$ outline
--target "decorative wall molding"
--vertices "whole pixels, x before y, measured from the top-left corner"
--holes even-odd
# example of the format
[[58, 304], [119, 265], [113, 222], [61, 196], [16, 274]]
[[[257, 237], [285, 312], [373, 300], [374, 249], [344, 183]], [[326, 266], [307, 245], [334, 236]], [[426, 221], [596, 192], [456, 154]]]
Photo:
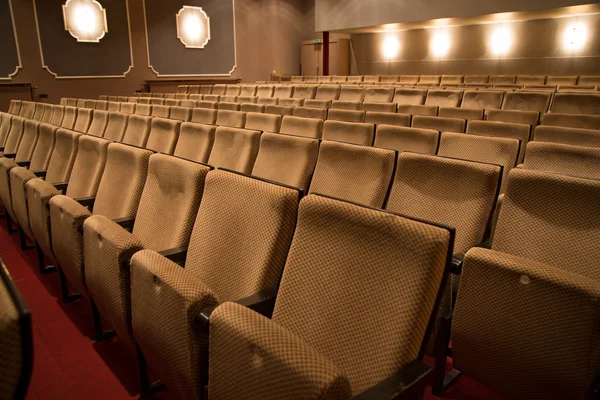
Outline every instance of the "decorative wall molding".
[[36, 0], [33, 0], [34, 16], [36, 26], [40, 56], [41, 58], [42, 68], [55, 77], [55, 79], [87, 79], [110, 78], [125, 78], [129, 72], [130, 73], [134, 66], [133, 50], [132, 43], [131, 24], [129, 8], [129, 0], [125, 0], [127, 20], [127, 28], [129, 41], [130, 64], [127, 70], [120, 75], [84, 75], [60, 76], [56, 73], [52, 71], [46, 63], [44, 56], [37, 10]]
[[6, 77], [0, 77], [0, 81], [8, 80], [12, 80], [13, 77], [17, 75], [19, 71], [23, 68], [22, 63], [19, 46], [19, 44], [14, 15], [12, 4], [12, 0], [7, 0], [8, 2], [10, 13], [14, 35], [15, 44], [18, 62], [18, 65], [15, 66], [15, 72], [11, 73]]
[[148, 64], [149, 69], [160, 78], [201, 77], [230, 77], [237, 68], [237, 43], [236, 20], [236, 15], [235, 0], [231, 0], [232, 4], [233, 32], [233, 45], [234, 63], [231, 69], [228, 73], [218, 74], [162, 74], [152, 65], [151, 58], [148, 29], [147, 14], [146, 0], [142, 0], [143, 10], [143, 14], [145, 31], [147, 52]]

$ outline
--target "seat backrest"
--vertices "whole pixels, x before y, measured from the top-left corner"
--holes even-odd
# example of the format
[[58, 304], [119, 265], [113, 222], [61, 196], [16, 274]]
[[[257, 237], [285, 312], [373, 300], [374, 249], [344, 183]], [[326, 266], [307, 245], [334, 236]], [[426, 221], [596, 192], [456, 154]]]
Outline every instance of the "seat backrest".
[[[135, 108], [135, 112], [133, 112], [137, 115], [146, 116], [151, 116], [153, 106], [149, 104], [131, 104], [136, 107]], [[123, 112], [123, 108], [126, 103], [122, 103], [122, 104], [121, 108]]]
[[328, 120], [324, 122], [322, 138], [324, 140], [331, 140], [357, 144], [367, 146], [371, 146], [373, 142], [375, 130], [375, 126], [373, 124], [365, 123], [355, 123], [332, 120]]
[[170, 116], [170, 107], [163, 105], [156, 105], [152, 107], [152, 109], [151, 116], [161, 118], [169, 118]]
[[545, 83], [546, 77], [542, 75], [543, 76], [537, 75], [518, 75], [515, 82], [516, 84], [529, 85], [544, 85]]
[[185, 269], [211, 288], [220, 302], [240, 299], [267, 289], [275, 288], [281, 276], [296, 222], [299, 192], [293, 189], [226, 171], [217, 170], [209, 173], [206, 179], [204, 192], [191, 237]]
[[64, 182], [68, 181], [71, 174], [74, 162], [77, 155], [78, 149], [79, 137], [83, 134], [73, 131], [60, 128], [56, 131], [55, 138], [55, 144], [49, 162], [45, 179], [47, 182], [52, 183]]
[[294, 93], [293, 98], [298, 99], [312, 99], [315, 97], [316, 91], [318, 86], [314, 85], [303, 85], [301, 86], [296, 86], [294, 90]]
[[285, 134], [308, 137], [309, 138], [315, 138], [320, 139], [322, 135], [324, 123], [322, 119], [309, 118], [305, 118], [293, 116], [283, 116], [280, 133]]
[[32, 118], [33, 119], [40, 122], [42, 121], [43, 114], [45, 109], [43, 103], [35, 102], [34, 103], [35, 107], [34, 112]]
[[9, 104], [9, 106], [8, 113], [12, 115], [19, 115], [22, 104], [22, 101], [20, 100], [11, 100]]
[[332, 109], [328, 113], [328, 120], [348, 122], [359, 123], [364, 123], [366, 115], [365, 111], [344, 110]]
[[541, 125], [536, 128], [534, 136], [535, 141], [559, 143], [587, 147], [600, 147], [600, 130], [583, 129], [575, 128]]
[[307, 118], [312, 118], [325, 120], [327, 118], [328, 110], [324, 108], [300, 107], [294, 107], [293, 112], [293, 116]]
[[211, 165], [217, 168], [224, 168], [250, 175], [259, 149], [261, 132], [257, 131], [226, 127], [218, 127], [215, 132], [213, 145], [208, 162]]
[[527, 153], [522, 166], [524, 168], [545, 171], [560, 174], [600, 180], [600, 148], [594, 148], [545, 142], [538, 142], [534, 141], [527, 144]]
[[394, 88], [387, 88], [375, 86], [369, 86], [365, 88], [365, 95], [363, 101], [366, 102], [387, 103], [391, 103], [394, 95]]
[[512, 168], [516, 166], [519, 160], [520, 144], [520, 140], [513, 138], [489, 137], [483, 136], [452, 133], [442, 133], [438, 153], [439, 156], [449, 157], [453, 158], [498, 165], [503, 166], [502, 185], [499, 192], [503, 194], [506, 185], [508, 174]]
[[458, 107], [440, 107], [438, 111], [438, 116], [442, 117], [451, 118], [456, 118], [468, 120], [484, 120], [484, 109], [477, 109]]
[[92, 197], [96, 195], [105, 167], [109, 142], [108, 140], [87, 135], [80, 135], [79, 140], [77, 154], [74, 163], [65, 195], [74, 198]]
[[400, 77], [399, 75], [382, 75], [380, 81], [382, 83], [390, 84], [394, 83], [397, 83]]
[[331, 141], [323, 141], [320, 146], [318, 159], [309, 192], [329, 196], [343, 200], [378, 208], [383, 206], [390, 184], [395, 166], [396, 152], [392, 150], [363, 146]]
[[43, 170], [47, 170], [50, 159], [51, 158], [55, 143], [57, 127], [49, 124], [41, 124], [39, 128], [39, 134], [37, 142], [31, 158], [31, 162], [29, 167], [31, 171]]
[[363, 102], [362, 105], [362, 110], [366, 112], [374, 112], [395, 113], [397, 110], [397, 104], [395, 103]]
[[128, 114], [117, 112], [109, 112], [108, 117], [108, 121], [103, 138], [114, 141], [122, 141], [126, 129], [128, 124], [129, 116]]
[[151, 124], [151, 128], [146, 145], [144, 146], [148, 149], [167, 154], [173, 154], [179, 135], [180, 127], [182, 122], [177, 120], [158, 118], [153, 118]]
[[600, 76], [580, 76], [578, 80], [577, 85], [584, 86], [588, 85], [589, 86], [593, 86], [600, 85]]
[[[128, 114], [137, 114], [139, 115], [144, 113], [142, 112], [144, 109], [151, 110], [145, 105], [137, 105], [133, 103], [120, 103], [120, 112]], [[140, 107], [140, 113], [138, 114], [137, 111], [136, 113], [138, 107]]]
[[90, 109], [84, 108], [78, 108], [77, 117], [74, 126], [73, 130], [82, 133], [87, 133], [92, 121], [94, 111]]
[[219, 110], [217, 113], [216, 126], [223, 126], [237, 128], [243, 128], [245, 125], [246, 117], [246, 113], [236, 111], [224, 110]]
[[20, 142], [14, 160], [17, 162], [30, 160], [38, 140], [39, 136], [39, 131], [40, 123], [34, 120], [25, 120], [23, 126], [23, 130]]
[[216, 84], [214, 85], [213, 85], [211, 94], [214, 95], [226, 95], [227, 85], [223, 84]]
[[586, 93], [559, 93], [555, 94], [553, 103], [550, 111], [554, 113], [579, 114], [585, 114], [600, 115], [600, 93], [596, 94], [594, 93], [590, 94]]
[[[448, 260], [452, 252], [453, 231], [389, 213], [318, 196], [311, 195], [301, 201], [296, 230], [284, 270], [273, 314], [272, 320], [297, 336], [317, 350], [343, 372], [349, 383], [352, 394], [356, 395], [395, 374], [399, 367], [419, 358], [438, 303], [440, 288], [448, 276]], [[369, 318], [356, 320], [356, 304], [362, 304], [374, 311]], [[408, 257], [398, 256], [406, 253], [404, 245], [409, 239], [412, 248], [424, 251], [410, 251]], [[389, 333], [385, 335], [374, 335], [375, 331]], [[301, 310], [311, 310], [310, 316]], [[373, 288], [377, 288], [377, 295], [373, 295]], [[399, 285], [406, 290], [398, 290]]]
[[396, 88], [393, 101], [400, 105], [424, 105], [426, 98], [427, 94], [427, 90], [423, 89], [414, 89]]
[[342, 88], [338, 85], [319, 85], [314, 98], [318, 100], [337, 100], [339, 96]]
[[6, 140], [10, 131], [12, 122], [12, 115], [7, 113], [0, 113], [0, 146], [4, 146]]
[[274, 87], [270, 85], [259, 85], [257, 88], [256, 96], [259, 97], [272, 97], [274, 92]]
[[102, 215], [110, 219], [125, 218], [133, 218], [136, 214], [140, 199], [146, 179], [148, 168], [148, 164], [152, 151], [118, 143], [111, 143], [108, 147], [107, 159], [104, 172], [98, 189], [92, 213]]
[[338, 99], [339, 101], [362, 102], [364, 98], [365, 93], [362, 87], [351, 86], [345, 85], [347, 86], [341, 86], [340, 93]]
[[91, 135], [99, 137], [103, 137], [108, 123], [109, 114], [107, 111], [97, 110], [94, 112], [92, 120], [86, 132], [82, 133], [87, 133]]
[[189, 85], [179, 85], [177, 91], [177, 93], [181, 93], [183, 94], [188, 93]]
[[24, 118], [31, 119], [32, 119], [35, 111], [35, 103], [33, 102], [27, 101], [23, 101], [19, 115], [20, 116]]
[[335, 110], [361, 110], [362, 108], [363, 103], [358, 101], [353, 102], [349, 101], [333, 100], [331, 103], [330, 109]]
[[315, 167], [319, 148], [319, 141], [316, 139], [270, 133], [262, 133], [261, 138], [259, 151], [252, 171], [252, 175], [269, 180], [301, 189], [306, 192]]
[[217, 116], [217, 110], [205, 108], [194, 108], [192, 111], [192, 115], [191, 122], [203, 124], [214, 125], [216, 124]]
[[77, 119], [78, 109], [74, 107], [68, 106], [66, 106], [64, 112], [64, 116], [60, 125], [60, 127], [62, 127], [66, 129], [73, 129], [75, 125], [75, 123]]
[[559, 126], [575, 128], [588, 129], [600, 130], [600, 115], [573, 114], [551, 113], [547, 113], [542, 116], [541, 125]]
[[346, 81], [349, 82], [353, 82], [355, 83], [364, 81], [363, 80], [363, 76], [361, 75], [357, 75], [353, 76], [347, 76]]
[[438, 85], [440, 84], [441, 76], [439, 75], [421, 75], [419, 79], [419, 80], [418, 84], [433, 85]]
[[192, 93], [191, 88], [192, 88], [192, 84], [190, 87], [190, 94], [209, 94], [213, 93], [213, 86], [211, 85], [200, 85], [197, 90], [196, 92]]
[[503, 84], [501, 85], [508, 84], [514, 84], [515, 82], [516, 76], [512, 75], [491, 75], [488, 80], [489, 84]]
[[173, 106], [172, 108], [171, 106], [170, 118], [184, 122], [187, 122], [191, 120], [192, 110], [191, 108], [187, 107]]
[[256, 85], [242, 85], [241, 88], [240, 92], [240, 96], [256, 96], [258, 86]]
[[241, 90], [241, 86], [239, 85], [227, 85], [224, 95], [229, 96], [237, 96], [239, 95]]
[[216, 126], [189, 122], [185, 122], [181, 125], [179, 137], [174, 153], [175, 156], [198, 162], [207, 163], [213, 145], [215, 132], [217, 128]]
[[440, 85], [462, 85], [465, 77], [462, 75], [442, 75]]
[[141, 147], [145, 147], [147, 142], [151, 127], [152, 119], [151, 117], [138, 115], [134, 114], [129, 116], [127, 127], [124, 134], [122, 139], [122, 143], [136, 146]]
[[161, 154], [154, 154], [149, 158], [148, 172], [138, 208], [132, 233], [140, 240], [145, 248], [160, 251], [181, 247], [187, 247], [202, 195], [206, 176], [212, 167]]
[[100, 110], [102, 110], [107, 111], [108, 107], [108, 102], [103, 100], [100, 100], [96, 102], [96, 106], [95, 109]]
[[[294, 86], [276, 86], [274, 89], [273, 96], [271, 97], [280, 98], [292, 98], [294, 90]], [[264, 97], [262, 96], [258, 95], [260, 96], [258, 97]]]
[[600, 194], [600, 181], [518, 168], [511, 171], [507, 188], [492, 241], [492, 249], [536, 261], [594, 279], [600, 281], [600, 244], [597, 239], [600, 234], [600, 215], [597, 211]]
[[485, 240], [488, 225], [497, 200], [502, 171], [501, 166], [405, 152], [399, 155], [395, 178], [386, 208], [391, 211], [405, 215], [454, 227], [456, 231], [454, 253], [462, 253]]
[[52, 117], [50, 123], [56, 126], [60, 126], [64, 117], [65, 107], [61, 105], [57, 105], [53, 106], [53, 112]]
[[520, 140], [521, 144], [519, 152], [519, 163], [521, 163], [525, 154], [525, 149], [527, 144], [531, 139], [531, 129], [530, 125], [490, 121], [479, 121], [473, 120], [468, 122], [466, 133], [475, 135], [499, 137], [504, 138], [512, 138]]
[[493, 121], [510, 123], [525, 124], [529, 125], [533, 127], [537, 125], [539, 121], [540, 117], [540, 113], [536, 111], [528, 111], [506, 110], [502, 110], [490, 109], [487, 113], [487, 121]]
[[211, 93], [212, 89], [212, 86], [208, 85], [203, 85], [202, 87], [199, 85], [189, 85], [187, 93], [190, 94], [196, 94], [200, 93], [201, 88], [206, 90], [207, 89], [208, 89], [208, 93]]
[[17, 152], [23, 133], [24, 128], [24, 124], [26, 119], [17, 116], [13, 116], [11, 120], [10, 129], [7, 134], [4, 143], [4, 149], [3, 153], [8, 154], [13, 154]]
[[402, 126], [409, 127], [411, 122], [411, 114], [402, 114], [386, 112], [376, 112], [366, 111], [366, 117], [365, 122], [375, 124], [376, 126], [386, 124], [384, 125], [389, 125]]
[[499, 109], [502, 104], [504, 93], [503, 91], [476, 91], [473, 90], [469, 91], [465, 91], [463, 97], [461, 104], [461, 107], [467, 108], [490, 109]]
[[255, 112], [264, 113], [266, 108], [266, 106], [262, 104], [250, 103], [242, 103], [240, 109], [240, 111], [248, 113], [249, 112]]
[[43, 113], [41, 122], [46, 123], [50, 123], [52, 119], [53, 109], [53, 105], [49, 104], [43, 104]]
[[460, 133], [465, 132], [466, 124], [466, 120], [462, 119], [430, 116], [425, 116], [417, 115], [413, 117], [411, 126], [417, 128], [432, 129], [436, 130], [440, 132], [456, 132]]
[[407, 85], [415, 85], [418, 83], [419, 79], [419, 75], [401, 75], [398, 83], [400, 84]]
[[463, 95], [463, 90], [429, 90], [425, 101], [425, 105], [443, 107], [458, 107], [461, 103]]
[[363, 82], [368, 83], [376, 83], [380, 81], [380, 76], [372, 75], [365, 75], [363, 78]]
[[435, 130], [414, 128], [389, 125], [378, 125], [376, 131], [374, 146], [384, 148], [393, 149], [399, 152], [407, 151], [412, 152], [435, 155], [438, 149], [440, 133]]
[[548, 111], [552, 94], [543, 92], [507, 92], [504, 98], [502, 109], [505, 110], [528, 111], [535, 111], [543, 113]]
[[245, 129], [256, 130], [263, 132], [279, 133], [281, 125], [282, 117], [281, 115], [258, 113], [251, 113], [253, 112], [247, 114], [245, 124]]

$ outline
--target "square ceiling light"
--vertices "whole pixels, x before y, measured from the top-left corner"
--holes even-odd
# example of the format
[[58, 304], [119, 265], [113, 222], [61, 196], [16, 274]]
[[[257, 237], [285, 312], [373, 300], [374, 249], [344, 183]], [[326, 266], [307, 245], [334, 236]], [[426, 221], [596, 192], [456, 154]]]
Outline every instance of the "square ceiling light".
[[186, 48], [198, 48], [202, 49], [210, 40], [210, 19], [204, 10], [200, 7], [185, 6], [176, 14], [177, 32], [177, 36]]
[[94, 0], [67, 0], [65, 4], [62, 6], [65, 29], [79, 42], [91, 42], [98, 43], [105, 35], [108, 31], [107, 26], [106, 11], [98, 1]]

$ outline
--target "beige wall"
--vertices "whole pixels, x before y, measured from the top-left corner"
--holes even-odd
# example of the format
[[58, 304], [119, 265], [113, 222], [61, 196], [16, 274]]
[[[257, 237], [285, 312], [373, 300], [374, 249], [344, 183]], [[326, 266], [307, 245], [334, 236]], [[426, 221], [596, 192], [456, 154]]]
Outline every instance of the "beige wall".
[[[448, 55], [438, 59], [430, 54], [430, 40], [436, 29], [423, 29], [384, 33], [351, 35], [359, 74], [530, 74], [553, 75], [600, 75], [600, 15], [587, 16], [514, 22], [501, 25], [513, 33], [513, 47], [506, 56], [498, 57], [491, 52], [489, 46], [491, 32], [499, 25], [493, 24], [464, 26], [445, 28], [451, 39], [451, 45]], [[563, 45], [563, 36], [565, 29], [576, 21], [584, 24], [588, 27], [587, 44], [582, 51], [575, 53], [565, 51]], [[398, 56], [387, 60], [382, 53], [382, 42], [387, 35], [395, 36], [401, 44]]]
[[[237, 67], [233, 75], [247, 82], [269, 79], [272, 70], [286, 74], [298, 74], [300, 69], [300, 43], [306, 37], [304, 14], [305, 4], [303, 0], [235, 0]], [[102, 94], [127, 95], [141, 89], [145, 79], [156, 79], [156, 75], [148, 68], [147, 52], [142, 0], [129, 0], [134, 67], [125, 78], [77, 79], [56, 79], [42, 67], [32, 0], [13, 0], [13, 4], [23, 68], [11, 82], [16, 83], [31, 83], [38, 87], [37, 94], [49, 94], [48, 102], [58, 103], [61, 97], [96, 98]]]

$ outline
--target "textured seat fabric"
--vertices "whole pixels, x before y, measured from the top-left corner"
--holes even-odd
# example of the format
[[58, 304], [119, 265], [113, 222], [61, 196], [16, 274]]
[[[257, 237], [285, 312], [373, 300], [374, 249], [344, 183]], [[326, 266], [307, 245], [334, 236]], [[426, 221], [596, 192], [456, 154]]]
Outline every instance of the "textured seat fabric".
[[90, 109], [84, 108], [78, 108], [77, 113], [77, 117], [74, 125], [73, 130], [82, 133], [87, 133], [93, 119], [93, 115], [94, 111]]
[[399, 153], [405, 151], [427, 154], [435, 155], [438, 149], [440, 133], [435, 130], [404, 127], [389, 125], [379, 125], [377, 128], [374, 144], [377, 147], [393, 149], [398, 151]]
[[107, 126], [108, 122], [109, 113], [107, 111], [95, 110], [93, 116], [91, 123], [89, 126], [87, 131], [82, 132], [87, 134], [99, 137], [103, 137]]
[[122, 141], [126, 130], [129, 118], [128, 114], [117, 112], [109, 112], [108, 117], [108, 122], [103, 137], [108, 140], [115, 141], [119, 142]]
[[504, 192], [510, 170], [516, 166], [519, 158], [520, 143], [519, 140], [512, 138], [488, 137], [481, 136], [450, 133], [442, 133], [438, 152], [437, 155], [447, 157], [492, 164], [503, 166], [502, 183], [500, 193]]
[[376, 126], [381, 125], [391, 125], [408, 127], [410, 126], [411, 118], [410, 114], [403, 114], [384, 112], [373, 112], [367, 111], [365, 121], [367, 123], [375, 124]]
[[165, 105], [155, 105], [157, 106], [153, 106], [151, 115], [152, 117], [165, 118], [170, 118], [170, 107], [169, 107]]
[[323, 120], [327, 119], [328, 109], [326, 108], [301, 107], [300, 107], [294, 107], [292, 115], [296, 117], [309, 118], [319, 119]]
[[[109, 142], [105, 140], [82, 134], [79, 138], [77, 153], [74, 163], [65, 195], [72, 198], [95, 197], [105, 167]], [[50, 211], [49, 204], [51, 197], [61, 194], [52, 184], [46, 181], [36, 178], [27, 182], [26, 187], [30, 228], [34, 239], [46, 257], [53, 260], [50, 226]]]
[[207, 307], [225, 301], [241, 299], [263, 290], [275, 288], [280, 278], [295, 227], [299, 194], [296, 190], [224, 171], [216, 171], [208, 173], [202, 200], [191, 236], [188, 254], [184, 269], [150, 250], [144, 250], [135, 254], [131, 262], [131, 295], [133, 334], [150, 366], [179, 398], [200, 398], [203, 390], [203, 361], [208, 356], [207, 339], [191, 323], [195, 315]]
[[372, 103], [391, 103], [394, 95], [394, 88], [387, 88], [376, 86], [369, 86], [365, 88], [365, 94], [363, 102]]
[[[595, 239], [600, 231], [599, 213], [595, 212], [600, 191], [600, 182], [596, 181], [518, 168], [512, 171], [490, 250], [472, 249], [466, 256], [452, 326], [453, 361], [457, 368], [506, 396], [517, 398], [546, 399], [585, 398], [600, 367], [597, 351], [598, 303], [600, 295], [600, 274], [597, 267], [600, 260], [600, 247]], [[536, 366], [549, 364], [561, 359], [553, 368], [541, 369]]]
[[509, 92], [505, 95], [501, 110], [530, 111], [534, 111], [544, 113], [548, 111], [552, 95], [551, 93], [535, 92]]
[[399, 105], [424, 105], [426, 98], [427, 94], [427, 90], [421, 89], [410, 89], [396, 88], [393, 101]]
[[329, 141], [323, 141], [320, 146], [318, 160], [310, 187], [309, 193], [321, 194], [343, 200], [378, 208], [383, 206], [393, 175], [396, 156], [396, 152], [392, 150], [369, 147]]
[[[383, 212], [317, 196], [309, 196], [301, 201], [296, 232], [284, 271], [271, 321], [233, 303], [227, 303], [217, 308], [211, 318], [209, 378], [209, 393], [212, 399], [230, 399], [242, 392], [247, 399], [344, 399], [360, 393], [395, 373], [402, 367], [418, 357], [442, 282], [445, 278], [446, 259], [451, 251], [451, 234], [448, 230]], [[363, 304], [374, 312], [366, 319], [356, 319], [356, 304]], [[378, 287], [378, 296], [373, 295], [372, 287]], [[407, 289], [398, 292], [398, 284]], [[407, 253], [406, 241], [412, 242]], [[398, 258], [398, 254], [411, 254], [406, 257]]]
[[15, 155], [14, 160], [15, 162], [26, 161], [30, 160], [36, 147], [39, 136], [39, 131], [40, 123], [36, 121], [32, 120], [25, 120], [21, 137], [18, 148]]
[[535, 75], [519, 75], [518, 77], [517, 75], [515, 82], [516, 84], [531, 85], [544, 85], [546, 78], [545, 76]]
[[465, 91], [462, 100], [461, 107], [467, 108], [486, 109], [500, 109], [503, 101], [504, 92], [500, 91]]
[[[142, 114], [140, 113], [137, 112], [138, 105], [137, 105], [133, 103], [120, 103], [120, 112], [128, 114]], [[140, 111], [144, 109], [144, 107], [140, 107]]]
[[421, 75], [419, 79], [419, 80], [418, 84], [429, 85], [439, 85], [441, 80], [441, 76], [439, 75]]
[[464, 80], [464, 76], [462, 75], [442, 75], [440, 85], [460, 85], [462, 84]]
[[415, 128], [431, 129], [436, 130], [440, 132], [456, 132], [460, 133], [465, 132], [466, 125], [466, 121], [464, 119], [452, 118], [437, 117], [431, 116], [424, 116], [418, 115], [413, 117], [411, 126]]
[[551, 109], [551, 113], [580, 114], [600, 115], [600, 94], [593, 93], [589, 94], [581, 93], [558, 93], [554, 96], [554, 100]]
[[521, 167], [528, 169], [538, 170], [561, 174], [600, 180], [600, 148], [594, 148], [545, 142], [538, 142], [534, 141], [527, 145], [527, 154]]
[[395, 103], [388, 103], [368, 102], [363, 102], [362, 105], [362, 110], [367, 112], [371, 111], [374, 112], [378, 112], [395, 113], [397, 109], [397, 104]]
[[[153, 106], [149, 104], [145, 104], [139, 103], [141, 104], [133, 105], [135, 106], [134, 110], [136, 115], [145, 116], [151, 116], [152, 112], [152, 108]], [[122, 103], [122, 110], [123, 112], [123, 107], [125, 103]]]
[[13, 154], [17, 152], [23, 133], [24, 126], [26, 119], [14, 115], [11, 119], [10, 129], [6, 135], [3, 146], [4, 146], [4, 150], [0, 153], [0, 157], [3, 157], [3, 154]]
[[[96, 198], [93, 209], [93, 214], [102, 215], [110, 219], [125, 218], [133, 218], [136, 213], [146, 178], [149, 158], [152, 153], [151, 151], [114, 143], [109, 145], [105, 169], [97, 191]], [[89, 210], [70, 197], [59, 195], [51, 198], [50, 202], [51, 240], [53, 252], [57, 263], [69, 282], [83, 295], [87, 294], [84, 275], [82, 230], [84, 221], [92, 214]]]
[[561, 127], [556, 126], [540, 125], [535, 129], [534, 141], [559, 143], [578, 146], [593, 147], [600, 147], [600, 130], [585, 129]]
[[292, 86], [275, 86], [273, 94], [273, 97], [281, 99], [284, 98], [291, 98], [293, 97], [294, 87]]
[[4, 146], [6, 140], [8, 136], [8, 134], [11, 128], [12, 118], [13, 117], [9, 114], [5, 113], [0, 113], [0, 146]]
[[367, 146], [371, 146], [373, 142], [375, 130], [375, 126], [373, 124], [363, 123], [355, 123], [330, 120], [324, 122], [322, 140], [331, 140], [356, 144]]
[[188, 107], [173, 106], [171, 109], [170, 118], [184, 122], [187, 122], [191, 120], [192, 110], [192, 109]]
[[250, 174], [259, 150], [261, 132], [257, 131], [224, 127], [218, 127], [215, 132], [214, 136], [214, 140], [208, 163], [213, 166], [219, 168], [224, 168], [243, 173]]
[[469, 120], [484, 120], [484, 109], [469, 108], [461, 107], [440, 107], [438, 111], [438, 117], [455, 118]]
[[561, 126], [565, 127], [600, 130], [600, 115], [572, 114], [551, 113], [547, 113], [542, 116], [541, 125]]
[[340, 94], [341, 88], [337, 85], [321, 85], [317, 88], [314, 100], [324, 100], [326, 101], [337, 100]]
[[424, 105], [430, 105], [441, 107], [458, 107], [461, 103], [463, 94], [463, 90], [429, 90]]
[[322, 119], [309, 118], [305, 118], [294, 116], [284, 116], [282, 120], [282, 124], [280, 129], [280, 133], [285, 134], [308, 137], [309, 138], [315, 138], [320, 139], [322, 135], [324, 123]]
[[281, 125], [282, 117], [278, 115], [258, 113], [248, 113], [246, 117], [245, 125], [245, 129], [256, 130], [266, 132], [279, 133]]
[[339, 100], [335, 100], [331, 102], [331, 106], [330, 108], [334, 110], [352, 110], [357, 111], [362, 109], [362, 102], [345, 101]]
[[180, 131], [179, 138], [173, 154], [178, 157], [184, 158], [190, 160], [203, 163], [207, 163], [213, 145], [215, 132], [218, 127], [211, 125], [206, 125], [188, 122], [184, 122], [181, 126]]
[[128, 120], [127, 127], [123, 135], [122, 143], [140, 147], [145, 147], [150, 133], [153, 118], [151, 117], [139, 115], [130, 115]]
[[301, 189], [306, 192], [316, 164], [319, 148], [319, 144], [318, 140], [288, 135], [283, 135], [268, 133], [263, 133], [261, 136], [259, 151], [251, 175]]
[[516, 76], [512, 75], [490, 75], [489, 78], [488, 83], [491, 84], [496, 84], [507, 85], [514, 84], [516, 79]]
[[268, 104], [265, 108], [265, 113], [270, 114], [283, 115], [281, 116], [289, 115], [293, 115], [294, 110], [298, 107], [289, 106], [269, 105]]
[[335, 109], [331, 109], [328, 113], [328, 120], [337, 121], [350, 122], [357, 123], [361, 123], [365, 121], [365, 111], [341, 110]]
[[67, 106], [66, 105], [63, 118], [61, 122], [60, 126], [66, 129], [73, 129], [77, 118], [77, 109], [73, 107]]
[[265, 113], [266, 106], [261, 104], [251, 103], [242, 103], [240, 106], [240, 111], [248, 113], [251, 112]]
[[183, 247], [187, 247], [202, 195], [205, 179], [210, 167], [166, 155], [156, 154], [150, 157], [146, 182], [140, 200], [131, 234], [108, 218], [101, 215], [93, 215], [84, 222], [83, 232], [85, 275], [88, 292], [101, 313], [115, 329], [119, 336], [129, 343], [133, 343], [131, 324], [130, 289], [130, 278], [128, 265], [123, 265], [123, 259], [144, 248], [160, 251]]
[[315, 97], [317, 88], [319, 86], [313, 85], [305, 85], [301, 86], [296, 86], [294, 91], [293, 98], [296, 99], [312, 99]]
[[202, 124], [215, 125], [217, 118], [217, 110], [201, 108], [193, 108], [191, 122], [199, 123]]
[[53, 112], [50, 124], [57, 126], [60, 126], [64, 117], [65, 107], [63, 106], [58, 105], [53, 107]]
[[177, 120], [158, 118], [153, 118], [151, 124], [151, 129], [145, 146], [147, 149], [168, 154], [173, 154], [179, 135], [182, 122]]
[[235, 111], [223, 110], [218, 110], [217, 115], [216, 126], [223, 126], [235, 128], [243, 128], [245, 124], [246, 118], [246, 113], [239, 112]]
[[341, 90], [338, 99], [339, 101], [352, 102], [363, 102], [365, 93], [363, 88], [354, 86], [341, 86]]
[[518, 163], [521, 163], [525, 155], [525, 151], [527, 144], [530, 140], [531, 132], [531, 128], [529, 125], [491, 121], [469, 121], [467, 128], [466, 133], [477, 135], [510, 138], [518, 139], [521, 143], [519, 153], [519, 158]]
[[397, 113], [408, 114], [415, 116], [419, 115], [428, 116], [436, 116], [438, 112], [438, 106], [412, 105], [405, 105], [399, 104], [397, 109]]

